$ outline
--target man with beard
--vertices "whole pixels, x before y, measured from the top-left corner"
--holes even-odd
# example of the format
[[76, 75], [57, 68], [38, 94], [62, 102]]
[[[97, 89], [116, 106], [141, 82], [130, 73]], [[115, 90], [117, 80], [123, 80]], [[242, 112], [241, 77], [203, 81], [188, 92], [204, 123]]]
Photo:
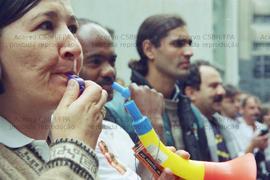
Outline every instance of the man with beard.
[[[210, 159], [204, 127], [199, 125], [191, 107], [190, 101], [187, 97], [183, 95], [177, 83], [177, 81], [184, 79], [189, 72], [190, 59], [193, 54], [192, 48], [191, 47], [192, 41], [187, 30], [186, 24], [180, 16], [161, 14], [151, 16], [144, 20], [139, 29], [136, 40], [136, 47], [141, 60], [136, 61], [132, 61], [128, 64], [132, 71], [131, 81], [140, 85], [145, 85], [151, 87], [164, 96], [165, 111], [162, 117], [155, 118], [155, 121], [152, 121], [153, 126], [166, 145], [174, 146], [178, 149], [184, 149], [190, 153], [191, 159], [198, 160], [208, 160]], [[119, 106], [119, 101], [115, 102], [114, 98], [109, 106], [117, 115], [116, 122], [128, 132], [134, 142], [138, 142], [138, 138], [132, 127], [132, 120], [125, 111], [123, 107]]]
[[204, 119], [204, 123], [209, 147], [212, 161], [220, 161], [218, 162], [226, 161], [230, 159], [230, 155], [224, 137], [224, 135], [221, 130], [222, 128], [222, 124], [223, 117], [217, 113], [221, 111], [221, 103], [223, 96], [225, 92], [222, 84], [222, 80], [220, 75], [218, 71], [212, 66], [208, 62], [199, 60], [192, 64], [189, 76], [186, 80], [184, 84], [185, 88], [185, 94], [189, 97], [193, 103], [199, 110], [202, 114], [202, 119]]
[[[116, 55], [114, 51], [112, 38], [106, 29], [100, 25], [87, 19], [79, 19], [80, 28], [78, 29], [77, 36], [82, 46], [84, 57], [84, 62], [82, 70], [80, 74], [82, 78], [94, 81], [107, 91], [108, 95], [108, 102], [113, 98], [113, 91], [111, 87], [112, 84], [115, 80], [116, 73], [115, 66]], [[136, 168], [137, 162], [133, 154], [132, 148], [134, 144], [126, 132], [116, 124], [108, 121], [103, 121], [103, 127], [97, 143], [96, 151], [99, 162], [99, 168], [98, 175], [99, 179], [109, 179], [126, 180], [141, 179], [136, 172]], [[140, 103], [142, 98], [148, 102], [154, 102], [148, 99], [155, 99], [154, 103], [161, 99], [162, 101], [162, 96], [145, 87], [139, 87], [134, 84], [130, 86], [131, 93], [140, 108]], [[174, 178], [171, 172], [165, 171], [161, 174], [160, 180]], [[105, 120], [115, 121], [113, 114], [106, 114]], [[188, 153], [181, 151], [177, 151], [183, 158], [188, 158]], [[108, 108], [106, 113], [111, 113]], [[159, 110], [154, 113], [161, 113]], [[149, 107], [149, 105], [145, 104]]]

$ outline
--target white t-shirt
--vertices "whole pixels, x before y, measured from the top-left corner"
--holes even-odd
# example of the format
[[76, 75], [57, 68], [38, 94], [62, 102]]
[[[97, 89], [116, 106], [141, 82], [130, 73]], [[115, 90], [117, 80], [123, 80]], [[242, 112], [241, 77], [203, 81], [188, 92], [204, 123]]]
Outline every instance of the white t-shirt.
[[245, 151], [251, 142], [253, 138], [254, 137], [259, 135], [260, 131], [266, 127], [265, 125], [259, 122], [255, 121], [255, 128], [256, 126], [255, 132], [252, 127], [253, 126], [248, 125], [243, 118], [239, 118], [240, 123], [239, 128], [239, 136], [238, 136], [240, 144], [241, 144], [242, 151], [245, 152]]
[[136, 168], [139, 162], [135, 157], [132, 148], [135, 145], [129, 136], [121, 127], [114, 123], [107, 121], [103, 121], [102, 131], [97, 142], [96, 151], [99, 162], [98, 179], [105, 180], [109, 179], [112, 180], [138, 180], [142, 179], [136, 174]]

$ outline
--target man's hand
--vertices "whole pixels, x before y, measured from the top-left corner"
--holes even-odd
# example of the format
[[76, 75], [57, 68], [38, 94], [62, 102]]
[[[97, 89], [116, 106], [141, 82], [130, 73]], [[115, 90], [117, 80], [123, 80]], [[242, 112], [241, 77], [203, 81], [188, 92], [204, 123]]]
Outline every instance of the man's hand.
[[[171, 169], [165, 168], [162, 173], [160, 177], [156, 180], [177, 180], [182, 179], [178, 177], [173, 174], [170, 170]], [[190, 158], [190, 154], [187, 152], [183, 150], [181, 150], [175, 151], [177, 150], [173, 147], [167, 147], [174, 152], [175, 152], [180, 156], [185, 159], [189, 159]]]
[[252, 137], [254, 138], [252, 140], [251, 142], [247, 148], [246, 151], [246, 153], [253, 153], [255, 148], [258, 148], [263, 150], [264, 149], [268, 146], [268, 134], [265, 135]]
[[261, 149], [265, 149], [268, 145], [268, 134], [260, 136], [257, 136], [252, 139], [252, 143], [254, 146], [255, 147]]
[[153, 127], [163, 142], [164, 142], [163, 137], [163, 123], [162, 114], [164, 110], [164, 102], [163, 95], [155, 90], [151, 89], [147, 86], [139, 86], [134, 83], [132, 83], [129, 87], [129, 88], [131, 92], [131, 97], [135, 102], [142, 113], [142, 114], [146, 116], [151, 120]]

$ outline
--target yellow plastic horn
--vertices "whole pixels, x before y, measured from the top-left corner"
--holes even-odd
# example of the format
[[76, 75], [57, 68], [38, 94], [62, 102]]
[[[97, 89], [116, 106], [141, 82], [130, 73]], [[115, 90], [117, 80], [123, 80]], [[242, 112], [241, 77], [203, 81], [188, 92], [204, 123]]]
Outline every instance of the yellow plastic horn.
[[158, 136], [154, 130], [149, 120], [146, 116], [142, 116], [134, 101], [128, 101], [125, 105], [125, 107], [132, 117], [133, 121], [133, 126], [140, 140], [144, 146], [154, 159], [156, 159], [161, 166], [165, 168], [169, 168], [174, 174], [184, 179], [189, 180], [237, 180], [241, 179], [250, 180], [256, 180], [256, 164], [253, 154], [248, 154], [246, 155], [227, 162], [219, 163], [188, 160], [182, 158], [167, 148], [160, 140]]
[[[245, 155], [230, 161], [221, 163], [187, 160], [182, 158], [167, 148], [160, 140], [153, 128], [150, 121], [147, 117], [142, 115], [138, 108], [133, 100], [132, 100], [125, 103], [124, 105], [127, 110], [131, 116], [133, 120], [132, 124], [140, 140], [149, 153], [151, 154], [153, 158], [157, 160], [160, 165], [165, 168], [169, 168], [173, 173], [183, 179], [190, 180], [243, 180], [241, 179], [250, 180], [256, 180], [256, 163], [253, 155], [249, 153]], [[118, 92], [127, 99], [131, 96], [128, 88], [123, 87], [117, 83], [113, 83], [112, 88]]]
[[165, 168], [169, 168], [174, 174], [184, 179], [189, 180], [243, 180], [241, 179], [250, 180], [256, 180], [256, 163], [254, 157], [251, 153], [245, 155], [230, 161], [220, 163], [212, 162], [208, 162], [188, 160], [182, 158], [178, 155], [174, 153], [170, 150], [162, 143], [153, 129], [147, 133], [143, 135], [139, 135], [140, 140], [144, 146], [152, 156], [154, 158], [158, 161], [161, 166]]

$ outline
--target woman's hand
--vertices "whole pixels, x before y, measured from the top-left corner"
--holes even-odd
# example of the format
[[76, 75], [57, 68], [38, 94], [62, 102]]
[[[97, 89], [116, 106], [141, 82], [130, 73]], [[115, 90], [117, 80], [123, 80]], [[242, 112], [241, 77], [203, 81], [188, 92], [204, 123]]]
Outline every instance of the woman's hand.
[[163, 142], [164, 142], [163, 135], [163, 121], [162, 114], [164, 110], [164, 102], [163, 95], [155, 90], [151, 89], [147, 86], [139, 86], [134, 83], [132, 83], [129, 87], [129, 88], [131, 92], [131, 97], [135, 102], [142, 113], [142, 114], [146, 116], [151, 120], [153, 127]]
[[85, 89], [79, 97], [79, 85], [74, 79], [69, 80], [67, 88], [58, 106], [53, 115], [52, 122], [52, 130], [51, 128], [52, 141], [61, 138], [70, 138], [77, 139], [82, 141], [94, 149], [96, 145], [97, 140], [102, 128], [102, 121], [105, 115], [102, 109], [107, 100], [107, 95], [106, 91], [102, 89], [99, 85], [91, 81], [85, 81]]

